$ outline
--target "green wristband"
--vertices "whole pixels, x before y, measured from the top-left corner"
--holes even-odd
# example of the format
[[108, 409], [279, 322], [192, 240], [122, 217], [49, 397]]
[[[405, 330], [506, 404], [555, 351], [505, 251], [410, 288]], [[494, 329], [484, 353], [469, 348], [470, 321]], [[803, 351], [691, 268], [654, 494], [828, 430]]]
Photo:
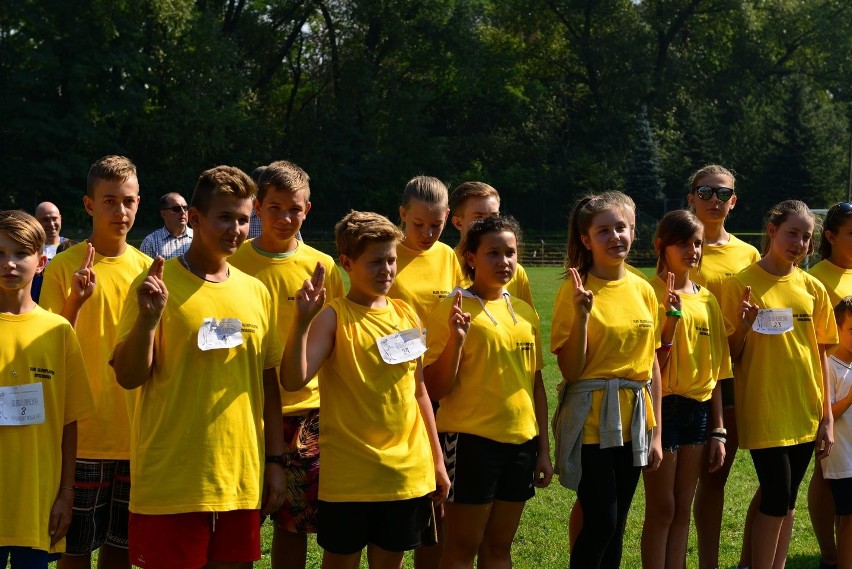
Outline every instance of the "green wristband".
[[670, 310], [666, 312], [666, 316], [681, 318], [682, 316], [682, 311], [680, 310]]

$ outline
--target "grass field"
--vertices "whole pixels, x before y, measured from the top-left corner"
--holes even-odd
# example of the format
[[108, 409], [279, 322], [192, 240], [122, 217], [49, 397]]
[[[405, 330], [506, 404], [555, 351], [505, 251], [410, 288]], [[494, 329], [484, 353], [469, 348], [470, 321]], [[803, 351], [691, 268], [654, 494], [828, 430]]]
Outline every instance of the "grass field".
[[[568, 567], [568, 544], [567, 531], [569, 514], [576, 495], [555, 482], [551, 486], [541, 491], [527, 504], [513, 550], [515, 566], [521, 568], [550, 569]], [[720, 551], [721, 567], [734, 569], [739, 556], [742, 527], [746, 509], [757, 485], [751, 461], [747, 452], [739, 451], [728, 485]], [[811, 528], [806, 506], [806, 490], [809, 474], [803, 483], [798, 502], [799, 508], [787, 568], [794, 569], [816, 567], [818, 563], [818, 549]], [[526, 267], [542, 324], [542, 337], [549, 343], [551, 313], [556, 293], [561, 283], [558, 267]], [[644, 505], [644, 493], [640, 482], [629, 518], [624, 547], [623, 568], [641, 568], [640, 542]], [[546, 353], [544, 375], [552, 414], [559, 374], [554, 357]], [[268, 568], [271, 531], [268, 521], [263, 528], [263, 558], [256, 566]], [[687, 558], [687, 568], [698, 567], [694, 530], [691, 535]], [[320, 567], [321, 550], [311, 541], [308, 567]], [[411, 560], [406, 558], [406, 567], [412, 566]]]

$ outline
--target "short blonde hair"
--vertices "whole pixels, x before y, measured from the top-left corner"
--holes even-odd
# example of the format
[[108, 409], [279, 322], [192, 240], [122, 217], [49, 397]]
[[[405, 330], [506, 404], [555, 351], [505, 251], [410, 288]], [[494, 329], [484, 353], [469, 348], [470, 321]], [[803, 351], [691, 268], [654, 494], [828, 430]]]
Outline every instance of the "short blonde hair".
[[123, 182], [132, 176], [136, 176], [137, 172], [135, 164], [129, 159], [123, 156], [113, 155], [109, 155], [101, 158], [93, 163], [90, 167], [87, 177], [87, 194], [90, 198], [94, 198], [94, 189], [99, 181], [103, 180], [108, 181], [118, 181]]
[[207, 212], [214, 196], [225, 196], [240, 199], [251, 199], [256, 193], [257, 189], [253, 180], [244, 172], [238, 168], [224, 165], [220, 165], [205, 171], [200, 175], [192, 195], [190, 205], [203, 213]]
[[24, 247], [31, 254], [42, 254], [46, 240], [46, 235], [42, 226], [33, 216], [21, 210], [6, 210], [0, 212], [0, 232], [7, 234], [9, 238]]
[[305, 192], [305, 200], [309, 202], [310, 198], [309, 176], [302, 168], [291, 162], [283, 160], [273, 162], [264, 168], [259, 174], [257, 178], [257, 199], [262, 202], [269, 190], [275, 190], [286, 191], [295, 193], [301, 191]]
[[417, 200], [429, 205], [437, 206], [448, 207], [448, 191], [444, 183], [440, 180], [434, 177], [428, 176], [416, 176], [407, 183], [404, 189], [403, 194], [402, 207], [408, 209], [412, 200]]
[[499, 203], [500, 199], [499, 194], [495, 188], [486, 183], [477, 181], [469, 181], [461, 184], [453, 190], [449, 198], [449, 207], [453, 215], [457, 216], [461, 215], [461, 208], [468, 199], [475, 197], [481, 198], [484, 197], [495, 197]]
[[344, 216], [335, 226], [335, 239], [339, 255], [344, 255], [352, 259], [357, 259], [370, 243], [382, 243], [391, 242], [400, 243], [404, 236], [401, 230], [386, 217], [372, 212], [362, 212], [353, 210]]

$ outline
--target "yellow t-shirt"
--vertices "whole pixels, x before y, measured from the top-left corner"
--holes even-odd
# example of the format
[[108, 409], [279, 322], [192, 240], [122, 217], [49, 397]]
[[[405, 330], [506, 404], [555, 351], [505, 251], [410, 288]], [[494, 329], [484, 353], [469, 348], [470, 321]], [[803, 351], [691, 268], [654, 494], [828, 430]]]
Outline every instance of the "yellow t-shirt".
[[810, 273], [813, 276], [823, 284], [829, 296], [832, 307], [837, 305], [841, 299], [852, 294], [852, 269], [844, 269], [834, 264], [827, 259], [823, 259], [816, 264], [811, 268]]
[[[271, 295], [273, 310], [276, 314], [276, 318], [280, 342], [285, 345], [295, 312], [294, 295], [300, 290], [306, 280], [310, 279], [318, 262], [326, 268], [325, 288], [327, 301], [344, 295], [344, 286], [340, 272], [331, 257], [301, 242], [293, 254], [285, 258], [271, 258], [258, 253], [250, 241], [246, 241], [228, 261], [231, 265], [256, 278], [265, 284]], [[291, 392], [281, 389], [282, 411], [285, 416], [305, 414], [308, 410], [319, 408], [319, 392], [317, 378], [313, 377], [303, 388], [296, 392]]]
[[[127, 460], [130, 455], [129, 432], [129, 409], [132, 405], [133, 396], [118, 385], [112, 367], [108, 364], [115, 341], [117, 325], [125, 299], [131, 291], [131, 284], [138, 275], [149, 268], [153, 260], [128, 244], [123, 254], [117, 257], [105, 257], [96, 253], [93, 266], [97, 281], [93, 295], [81, 307], [75, 329], [78, 336], [95, 405], [95, 411], [91, 416], [78, 422], [77, 458]], [[70, 293], [73, 275], [79, 268], [87, 251], [87, 243], [83, 242], [72, 247], [54, 258], [46, 268], [39, 304], [51, 312], [60, 313]]]
[[[516, 266], [516, 270], [511, 280], [506, 284], [505, 289], [512, 297], [522, 300], [535, 309], [528, 277], [526, 271], [519, 262]], [[471, 287], [472, 281], [465, 276], [463, 265], [464, 261], [458, 250], [454, 250], [463, 276], [462, 282], [458, 286], [464, 288]]]
[[703, 249], [700, 270], [692, 272], [691, 279], [702, 287], [707, 287], [717, 300], [721, 299], [723, 282], [730, 277], [761, 258], [760, 254], [756, 248], [731, 234], [727, 243], [723, 245], [704, 245]]
[[[538, 435], [533, 394], [535, 372], [543, 367], [539, 319], [534, 310], [525, 302], [505, 297], [499, 300], [481, 302], [468, 293], [463, 298], [463, 311], [471, 313], [471, 326], [465, 338], [456, 381], [450, 393], [441, 399], [437, 419], [437, 427], [440, 432], [463, 432], [507, 443], [523, 443]], [[455, 298], [446, 298], [434, 311], [427, 324], [427, 351], [424, 357], [424, 367], [432, 364], [441, 354], [449, 338], [448, 318]], [[512, 310], [517, 321], [512, 318]]]
[[422, 322], [426, 322], [433, 310], [464, 278], [454, 252], [450, 247], [437, 241], [428, 251], [415, 251], [402, 244], [397, 245], [397, 273], [387, 296], [403, 300], [413, 308]]
[[[169, 292], [169, 298], [155, 334], [153, 373], [151, 378], [137, 390], [138, 397], [131, 425], [131, 512], [150, 515], [260, 508], [261, 498], [264, 447], [263, 424], [263, 370], [279, 367], [283, 350], [278, 339], [270, 295], [262, 283], [231, 266], [228, 280], [220, 283], [205, 282], [188, 271], [175, 258], [165, 262], [163, 279]], [[241, 325], [242, 343], [236, 346], [202, 350], [199, 346], [203, 336], [199, 334], [205, 319], [237, 318]], [[116, 344], [126, 339], [138, 315], [138, 300], [134, 296], [127, 298], [121, 318]], [[133, 286], [145, 278], [144, 272]]]
[[[589, 379], [626, 379], [645, 382], [651, 379], [656, 347], [659, 347], [658, 320], [658, 304], [652, 286], [643, 278], [627, 270], [623, 278], [613, 281], [605, 281], [588, 274], [584, 287], [594, 293], [594, 299], [587, 327], [587, 351], [585, 365], [579, 376], [580, 380]], [[568, 340], [575, 315], [572, 282], [564, 281], [559, 290], [555, 302], [551, 332], [551, 350], [556, 354]], [[592, 394], [592, 406], [584, 424], [583, 444], [598, 444], [601, 404], [604, 392], [595, 390]], [[619, 392], [622, 423], [622, 435], [625, 442], [630, 440], [632, 414], [635, 392], [622, 388]], [[648, 427], [656, 426], [652, 401], [646, 397]]]
[[321, 424], [319, 445], [322, 450], [322, 473], [319, 484], [319, 499], [334, 502], [352, 501], [357, 502], [405, 500], [423, 496], [435, 490], [434, 464], [428, 435], [415, 397], [417, 360], [390, 365], [382, 360], [376, 343], [379, 339], [397, 332], [419, 327], [418, 319], [412, 309], [398, 299], [388, 299], [388, 307], [373, 309], [359, 305], [343, 297], [331, 301], [328, 306], [335, 311], [337, 318], [334, 347], [319, 371]]
[[748, 333], [735, 375], [736, 415], [741, 449], [754, 449], [795, 445], [814, 440], [822, 413], [823, 381], [818, 345], [835, 345], [838, 341], [838, 334], [828, 294], [822, 284], [814, 277], [799, 269], [784, 277], [773, 276], [757, 264], [753, 264], [726, 281], [723, 287], [722, 306], [728, 336], [734, 332], [738, 321], [737, 310], [746, 286], [751, 286], [751, 299], [761, 308], [791, 308], [793, 315], [793, 330], [779, 335], [768, 335], [752, 331]]
[[[11, 386], [41, 384], [44, 408], [44, 423], [0, 427], [0, 447], [3, 457], [0, 461], [0, 503], [2, 507], [0, 518], [0, 546], [19, 546], [54, 552], [65, 552], [65, 540], [60, 540], [54, 548], [50, 548], [49, 521], [51, 508], [59, 492], [62, 460], [61, 444], [64, 426], [91, 413], [93, 406], [82, 355], [76, 335], [66, 319], [37, 307], [32, 311], [18, 315], [0, 313], [0, 389], [3, 395], [0, 399], [0, 415], [9, 417], [25, 411], [17, 402], [16, 395], [4, 390]], [[22, 394], [24, 407], [29, 397]]]
[[[715, 297], [706, 288], [702, 287], [693, 294], [680, 293], [682, 308], [682, 316], [675, 331], [672, 348], [667, 365], [661, 371], [663, 396], [674, 394], [702, 401], [710, 400], [716, 381], [729, 378], [733, 376], [726, 330], [720, 307]], [[666, 283], [657, 275], [650, 281], [654, 289], [658, 301], [660, 322], [664, 322], [666, 309], [663, 302], [666, 292]]]

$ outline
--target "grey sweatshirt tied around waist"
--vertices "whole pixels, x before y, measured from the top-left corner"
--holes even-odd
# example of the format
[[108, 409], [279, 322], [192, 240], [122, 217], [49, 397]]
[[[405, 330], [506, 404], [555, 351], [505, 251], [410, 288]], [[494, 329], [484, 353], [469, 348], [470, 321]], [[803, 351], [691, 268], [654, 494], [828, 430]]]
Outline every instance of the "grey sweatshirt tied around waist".
[[646, 397], [650, 397], [650, 381], [637, 381], [620, 378], [610, 379], [585, 379], [559, 385], [559, 404], [553, 418], [552, 425], [556, 446], [554, 469], [562, 486], [576, 491], [582, 474], [581, 453], [583, 428], [592, 404], [592, 391], [604, 391], [600, 414], [599, 430], [600, 449], [623, 446], [622, 426], [619, 395], [619, 389], [632, 389], [636, 394], [632, 416], [631, 429], [633, 466], [647, 466], [651, 435], [646, 413]]

